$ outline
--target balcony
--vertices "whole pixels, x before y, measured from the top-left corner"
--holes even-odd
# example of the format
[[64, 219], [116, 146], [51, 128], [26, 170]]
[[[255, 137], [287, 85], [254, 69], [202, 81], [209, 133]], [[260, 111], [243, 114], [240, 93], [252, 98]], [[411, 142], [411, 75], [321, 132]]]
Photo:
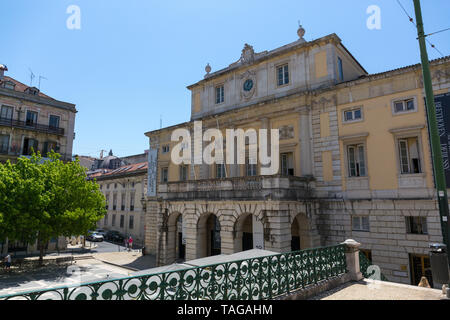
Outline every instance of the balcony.
[[27, 123], [26, 121], [22, 121], [13, 119], [5, 118], [0, 118], [0, 126], [7, 126], [11, 127], [18, 128], [35, 131], [52, 134], [60, 135], [64, 135], [64, 129], [62, 128], [45, 125], [34, 123]]
[[158, 186], [158, 196], [165, 200], [194, 200], [203, 199], [214, 200], [225, 199], [229, 200], [233, 199], [246, 200], [265, 200], [269, 199], [276, 200], [297, 200], [310, 198], [313, 187], [312, 178], [306, 177], [284, 176], [274, 175], [276, 176], [262, 176], [238, 177], [219, 179], [212, 179], [172, 182], [165, 183]]

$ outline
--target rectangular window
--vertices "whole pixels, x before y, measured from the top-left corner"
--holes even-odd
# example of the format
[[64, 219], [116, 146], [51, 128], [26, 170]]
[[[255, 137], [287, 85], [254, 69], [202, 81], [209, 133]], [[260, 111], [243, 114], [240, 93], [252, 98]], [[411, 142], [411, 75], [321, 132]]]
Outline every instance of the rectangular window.
[[130, 194], [130, 211], [134, 211], [134, 202], [135, 194], [136, 193], [132, 192]]
[[282, 153], [280, 155], [281, 175], [286, 176], [294, 176], [293, 159], [293, 154], [291, 153]]
[[51, 115], [50, 114], [49, 121], [49, 126], [53, 128], [59, 128], [60, 117], [59, 116]]
[[189, 168], [185, 165], [181, 165], [179, 168], [180, 172], [179, 175], [180, 173], [180, 181], [186, 181], [187, 179], [187, 170], [188, 172], [187, 168]]
[[415, 104], [414, 99], [405, 99], [407, 100], [402, 100], [394, 101], [394, 112], [396, 113], [400, 113], [412, 111], [415, 111]]
[[123, 193], [121, 195], [121, 211], [124, 211], [125, 209], [126, 201], [125, 203], [126, 199], [126, 195], [127, 194]]
[[278, 86], [280, 86], [285, 85], [289, 83], [289, 73], [288, 64], [285, 64], [285, 65], [277, 67], [277, 82]]
[[37, 120], [38, 114], [37, 112], [31, 111], [28, 110], [26, 116], [26, 125], [32, 126], [36, 124], [37, 124]]
[[161, 168], [161, 182], [164, 183], [168, 182], [168, 169], [166, 166], [165, 168]]
[[250, 158], [246, 158], [246, 176], [256, 176], [257, 174], [257, 165], [255, 164], [250, 164], [249, 159]]
[[104, 226], [107, 226], [108, 224], [108, 216], [109, 215], [105, 214], [104, 219]]
[[23, 155], [32, 155], [33, 151], [34, 152], [36, 153], [38, 150], [38, 141], [34, 139], [29, 138], [25, 138], [24, 140], [22, 152]]
[[134, 217], [135, 216], [131, 215], [129, 217], [129, 229], [133, 229], [134, 227]]
[[116, 210], [117, 206], [117, 194], [113, 194], [113, 210]]
[[120, 215], [120, 228], [123, 228], [124, 226], [124, 215]]
[[106, 197], [105, 201], [106, 199], [106, 207], [105, 207], [107, 211], [109, 207], [109, 195], [106, 195], [105, 199]]
[[49, 154], [47, 153], [53, 150], [53, 151], [58, 152], [59, 150], [59, 148], [56, 142], [54, 142], [48, 141], [44, 143], [43, 154], [44, 158], [45, 157]]
[[225, 168], [225, 164], [216, 164], [216, 178], [225, 178], [226, 176]]
[[12, 120], [13, 116], [13, 107], [7, 106], [2, 106], [1, 109], [0, 113], [0, 117], [1, 119]]
[[353, 216], [352, 219], [352, 230], [355, 231], [370, 231], [369, 218], [368, 216]]
[[406, 223], [407, 233], [416, 234], [428, 234], [426, 217], [408, 216], [410, 217], [406, 217]]
[[5, 154], [9, 152], [9, 144], [10, 136], [8, 135], [0, 135], [0, 153], [1, 153]]
[[348, 169], [349, 177], [357, 177], [366, 176], [365, 154], [364, 149], [364, 145], [361, 144], [357, 145], [351, 145], [347, 146]]
[[421, 168], [419, 150], [418, 139], [416, 136], [411, 138], [399, 139], [398, 141], [400, 168], [402, 174], [410, 174], [421, 173]]
[[339, 80], [342, 81], [344, 80], [343, 65], [342, 59], [339, 56], [338, 59], [338, 68], [339, 76]]
[[357, 109], [348, 110], [344, 111], [344, 122], [350, 122], [360, 120], [362, 119], [362, 112], [361, 108], [357, 108]]
[[222, 85], [215, 88], [216, 92], [216, 104], [219, 104], [224, 102], [224, 86]]
[[116, 214], [113, 214], [112, 217], [112, 226], [114, 227], [115, 226]]
[[164, 153], [168, 153], [170, 150], [170, 149], [169, 145], [163, 145], [162, 147], [162, 151], [163, 155]]

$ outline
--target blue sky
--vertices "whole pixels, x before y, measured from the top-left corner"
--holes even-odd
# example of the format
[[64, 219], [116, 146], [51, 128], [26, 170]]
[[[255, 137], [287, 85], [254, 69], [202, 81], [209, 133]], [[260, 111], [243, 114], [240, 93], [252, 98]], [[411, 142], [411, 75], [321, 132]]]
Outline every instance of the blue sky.
[[[10, 1], [2, 0], [0, 24], [1, 40], [0, 62], [9, 66], [8, 75], [29, 85], [30, 79], [28, 68], [32, 69], [36, 76], [33, 84], [37, 86], [39, 74], [49, 79], [41, 81], [41, 91], [57, 99], [75, 103], [78, 110], [75, 129], [74, 154], [97, 156], [101, 149], [112, 149], [116, 155], [122, 156], [140, 153], [148, 147], [148, 140], [143, 133], [160, 128], [160, 115], [164, 127], [187, 121], [190, 117], [190, 92], [185, 87], [202, 79], [206, 63], [210, 63], [214, 72], [239, 59], [244, 43], [252, 44], [256, 51], [270, 50], [297, 40], [298, 19], [306, 30], [305, 40], [312, 40], [334, 32], [342, 39], [343, 43], [370, 74], [417, 63], [420, 59], [416, 30], [395, 0], [334, 0], [220, 1], [76, 0], [18, 0]], [[426, 33], [450, 28], [450, 0], [421, 0]], [[371, 4], [381, 7], [381, 30], [370, 30], [366, 27], [367, 9]], [[65, 11], [70, 4], [81, 8], [81, 30], [69, 30], [65, 24], [70, 15]], [[429, 38], [445, 56], [450, 54], [449, 31]], [[414, 16], [412, 0], [400, 0], [410, 15]], [[428, 46], [430, 59], [440, 58], [440, 54]]]

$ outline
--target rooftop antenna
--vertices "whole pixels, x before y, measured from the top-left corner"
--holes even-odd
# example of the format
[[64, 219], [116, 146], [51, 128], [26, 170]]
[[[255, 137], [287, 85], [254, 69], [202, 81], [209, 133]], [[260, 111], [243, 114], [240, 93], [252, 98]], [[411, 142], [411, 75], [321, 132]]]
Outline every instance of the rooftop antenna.
[[39, 77], [39, 81], [38, 88], [40, 90], [41, 79], [49, 80], [45, 77], [40, 75]]
[[29, 67], [28, 69], [30, 73], [30, 87], [32, 87], [33, 80], [35, 77], [35, 76], [31, 69]]
[[162, 115], [160, 115], [160, 130], [162, 127]]

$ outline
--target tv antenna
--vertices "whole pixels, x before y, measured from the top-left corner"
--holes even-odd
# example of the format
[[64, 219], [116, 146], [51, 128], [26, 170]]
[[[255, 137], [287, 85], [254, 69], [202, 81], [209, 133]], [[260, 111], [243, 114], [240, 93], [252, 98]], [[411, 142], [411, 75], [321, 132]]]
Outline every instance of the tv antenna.
[[33, 80], [35, 77], [34, 73], [33, 72], [29, 67], [28, 69], [30, 73], [30, 87], [32, 87]]
[[45, 77], [40, 75], [39, 77], [39, 81], [38, 88], [40, 90], [41, 79], [43, 79], [47, 80], [49, 79]]

